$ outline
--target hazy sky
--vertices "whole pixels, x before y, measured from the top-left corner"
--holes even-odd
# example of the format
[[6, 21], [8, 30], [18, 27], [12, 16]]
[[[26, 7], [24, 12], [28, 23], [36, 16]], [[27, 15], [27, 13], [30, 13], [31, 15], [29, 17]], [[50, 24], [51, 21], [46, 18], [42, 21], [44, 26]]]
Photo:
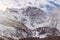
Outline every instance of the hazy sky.
[[42, 3], [45, 4], [46, 2], [46, 0], [37, 0], [39, 1], [35, 0], [0, 0], [0, 10], [4, 10], [8, 7], [13, 7], [22, 6], [20, 7], [25, 6], [31, 5], [36, 6], [38, 6], [40, 2], [41, 5]]
[[16, 3], [14, 1], [10, 0], [0, 0], [0, 10], [4, 10], [8, 7], [16, 6]]
[[[60, 5], [57, 4], [56, 3], [60, 3], [60, 1], [59, 0], [0, 0], [0, 10], [3, 10], [4, 11], [7, 7], [17, 7], [17, 8], [20, 8], [20, 7], [25, 7], [25, 6], [35, 6], [35, 7], [39, 7], [42, 6], [43, 7], [42, 5], [43, 5], [47, 7], [48, 6], [49, 6], [48, 9], [51, 8], [51, 6], [55, 6], [55, 5], [60, 7]], [[53, 1], [53, 3], [50, 2], [50, 3], [48, 1]], [[44, 9], [43, 10], [45, 10], [46, 8], [44, 7]], [[48, 5], [46, 6], [46, 4]], [[54, 2], [55, 2], [55, 3]], [[53, 3], [54, 3], [54, 4]]]

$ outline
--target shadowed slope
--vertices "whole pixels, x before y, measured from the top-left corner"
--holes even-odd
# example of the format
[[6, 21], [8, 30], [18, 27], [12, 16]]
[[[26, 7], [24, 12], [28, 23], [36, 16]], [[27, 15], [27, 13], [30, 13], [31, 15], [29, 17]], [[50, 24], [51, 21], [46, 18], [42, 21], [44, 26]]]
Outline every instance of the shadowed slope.
[[49, 37], [41, 39], [37, 38], [31, 38], [19, 39], [22, 40], [60, 40], [60, 36], [55, 36], [53, 37]]

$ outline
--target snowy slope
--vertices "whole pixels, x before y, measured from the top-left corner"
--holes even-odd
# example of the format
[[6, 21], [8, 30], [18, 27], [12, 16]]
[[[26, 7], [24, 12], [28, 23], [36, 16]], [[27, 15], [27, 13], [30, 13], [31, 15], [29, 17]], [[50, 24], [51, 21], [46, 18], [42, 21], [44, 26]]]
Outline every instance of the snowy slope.
[[[32, 33], [31, 34], [33, 34], [32, 37], [39, 37], [39, 38], [44, 38], [47, 37], [47, 33], [48, 33], [49, 36], [49, 32], [52, 32], [51, 36], [53, 34], [53, 30], [56, 30], [54, 32], [57, 31], [57, 30], [54, 29], [51, 31], [48, 30], [48, 29], [55, 28], [56, 22], [57, 19], [55, 20], [55, 18], [54, 17], [56, 17], [56, 16], [53, 17], [53, 16], [48, 16], [45, 12], [35, 7], [26, 7], [27, 8], [17, 9], [17, 8], [7, 8], [3, 13], [1, 12], [0, 18], [3, 18], [3, 19], [0, 20], [1, 21], [0, 23], [4, 25], [9, 25], [9, 26], [12, 26], [11, 22], [9, 20], [4, 19], [4, 18], [7, 18], [7, 19], [12, 19], [12, 20], [15, 20], [18, 21], [16, 22], [17, 24], [14, 24], [14, 21], [12, 21], [15, 26], [12, 27], [16, 27], [16, 25], [17, 25], [17, 27], [19, 27], [19, 24], [17, 22], [21, 22], [24, 23], [25, 26], [29, 29], [32, 30]], [[51, 11], [51, 13], [55, 13], [55, 12]], [[43, 31], [46, 31], [45, 33], [42, 33]], [[58, 28], [59, 28], [59, 24], [57, 28], [60, 31]], [[7, 24], [7, 21], [8, 21], [8, 23], [10, 23], [10, 24]], [[3, 29], [2, 30], [5, 29], [3, 28], [4, 26], [2, 27]], [[59, 13], [58, 11], [55, 11]], [[38, 31], [36, 29], [39, 29]], [[49, 32], [47, 32], [47, 29]], [[59, 35], [59, 32], [57, 33]], [[60, 15], [60, 14], [57, 15], [59, 17], [58, 15]], [[46, 26], [47, 28], [45, 29]], [[39, 35], [40, 32], [41, 34]], [[4, 20], [6, 20], [5, 22]], [[1, 27], [2, 25], [0, 25]], [[40, 30], [39, 28], [41, 28]], [[12, 31], [12, 30], [9, 30]], [[32, 19], [32, 18], [34, 18]], [[32, 12], [32, 13], [31, 12]], [[59, 18], [58, 19], [59, 19]], [[3, 20], [4, 19], [4, 20]], [[2, 21], [1, 20], [2, 20]], [[6, 24], [5, 23], [6, 23]], [[60, 24], [60, 23], [59, 23]], [[8, 29], [8, 28], [7, 28]], [[14, 31], [14, 30], [13, 30]]]
[[[2, 18], [8, 18], [8, 19], [12, 19], [18, 21], [18, 22], [22, 22], [23, 21], [23, 22], [27, 26], [27, 28], [29, 28], [30, 30], [33, 30], [40, 27], [45, 27], [45, 26], [52, 27], [52, 28], [55, 27], [55, 24], [52, 23], [57, 23], [54, 20], [53, 21], [51, 19], [53, 19], [53, 18], [51, 18], [51, 16], [50, 15], [48, 15], [45, 13], [46, 11], [47, 13], [50, 12], [51, 10], [55, 8], [60, 8], [60, 1], [59, 0], [31, 0], [29, 1], [29, 0], [0, 0], [0, 10], [2, 10], [2, 11], [0, 11], [0, 19], [2, 19]], [[40, 12], [41, 15], [35, 16], [35, 20], [31, 19], [33, 17], [34, 18], [34, 16], [31, 17], [30, 15], [33, 15], [34, 13], [33, 14], [30, 14], [28, 16], [26, 16], [22, 14], [23, 11], [26, 11], [28, 8], [26, 8], [27, 6], [37, 7], [38, 8], [41, 9], [40, 11], [42, 11], [42, 12]], [[15, 28], [13, 27], [13, 28], [12, 27], [10, 28], [6, 26], [6, 28], [5, 28], [5, 25], [0, 25], [1, 26], [1, 30], [3, 33], [4, 29], [6, 29], [7, 32], [9, 33], [7, 30], [7, 29], [9, 29], [9, 31], [13, 32], [13, 31], [16, 32]], [[32, 35], [33, 37], [40, 37], [40, 38], [43, 38], [46, 37], [46, 34], [43, 34], [43, 35], [38, 35], [39, 32], [36, 31], [32, 31], [33, 32], [33, 35]], [[44, 22], [40, 24], [37, 24], [38, 22], [40, 22], [40, 18], [45, 21]], [[36, 12], [39, 9], [35, 10], [33, 8], [31, 10]], [[37, 23], [35, 23], [35, 21], [38, 19]], [[27, 21], [24, 21], [25, 20], [27, 19]], [[42, 18], [45, 17], [45, 19]], [[31, 25], [31, 22], [33, 25]], [[59, 27], [57, 27], [57, 30]], [[52, 11], [51, 13], [53, 13]], [[34, 24], [33, 21], [34, 21]], [[21, 9], [21, 8], [23, 8]], [[36, 17], [38, 17], [36, 18]], [[21, 19], [23, 19], [21, 20]], [[53, 22], [51, 23], [51, 22]], [[31, 12], [31, 11], [30, 11]], [[58, 12], [59, 12], [59, 11]], [[25, 12], [26, 13], [26, 12]], [[42, 13], [42, 14], [41, 13]], [[59, 14], [60, 15], [60, 14]], [[58, 16], [59, 17], [59, 16]], [[25, 18], [25, 19], [24, 19]], [[58, 18], [59, 19], [59, 18]], [[51, 24], [51, 25], [50, 24]], [[52, 25], [53, 24], [53, 25]], [[35, 25], [35, 26], [34, 25]], [[59, 26], [59, 25], [58, 25]], [[34, 26], [34, 27], [33, 26]], [[11, 29], [12, 28], [12, 29]], [[10, 34], [9, 35], [10, 35]], [[35, 35], [34, 35], [35, 34]]]

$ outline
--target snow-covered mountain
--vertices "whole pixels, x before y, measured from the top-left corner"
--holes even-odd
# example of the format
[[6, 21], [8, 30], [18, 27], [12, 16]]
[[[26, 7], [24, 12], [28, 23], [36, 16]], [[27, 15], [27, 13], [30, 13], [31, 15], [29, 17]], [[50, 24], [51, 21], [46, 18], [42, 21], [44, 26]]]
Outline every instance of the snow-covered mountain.
[[[9, 37], [11, 38], [11, 37], [15, 39], [16, 38], [17, 39], [17, 38], [26, 38], [26, 37], [39, 37], [39, 38], [44, 38], [48, 36], [51, 36], [52, 35], [52, 36], [55, 36], [55, 35], [57, 36], [60, 35], [60, 29], [58, 29], [59, 28], [59, 25], [58, 26], [56, 24], [57, 23], [57, 20], [60, 20], [59, 17], [60, 14], [59, 14], [59, 11], [56, 11], [58, 14], [57, 15], [58, 16], [56, 20], [56, 15], [55, 15], [57, 13], [53, 12], [54, 10], [53, 11], [49, 11], [49, 13], [52, 13], [51, 15], [50, 14], [49, 15], [45, 13], [44, 11], [41, 10], [42, 10], [36, 7], [30, 7], [30, 6], [27, 7], [26, 8], [17, 9], [17, 8], [8, 8], [3, 12], [1, 11], [1, 14], [0, 14], [0, 23], [1, 24], [0, 27], [1, 27], [1, 30], [0, 31], [2, 31], [1, 35], [2, 35], [2, 38], [4, 36], [4, 38], [8, 36]], [[5, 35], [4, 31], [8, 34], [7, 36]], [[14, 31], [14, 33], [11, 32]], [[52, 14], [54, 15], [53, 17]], [[18, 35], [20, 34], [21, 36]], [[60, 22], [60, 21], [58, 21], [58, 22]], [[22, 25], [21, 23], [23, 23]], [[60, 23], [58, 23], [58, 24], [60, 24]], [[9, 27], [11, 27], [10, 29]], [[13, 29], [11, 29], [12, 27]], [[11, 31], [10, 33], [9, 31]], [[19, 32], [17, 33], [17, 31]], [[53, 32], [55, 32], [55, 34]], [[15, 34], [16, 32], [17, 34]], [[16, 35], [16, 37], [14, 37]], [[20, 22], [22, 22], [20, 23]], [[24, 26], [24, 25], [26, 25]], [[4, 30], [4, 29], [6, 29]], [[3, 35], [2, 34], [3, 33]], [[12, 36], [11, 35], [12, 34]], [[24, 35], [24, 34], [26, 34]], [[57, 9], [58, 10], [58, 9]], [[5, 28], [6, 27], [6, 28]], [[3, 31], [2, 30], [3, 30]], [[43, 32], [42, 32], [43, 31]], [[11, 33], [11, 34], [10, 34]], [[14, 35], [13, 35], [14, 34]], [[54, 35], [53, 35], [54, 34]], [[9, 35], [10, 35], [10, 36]], [[13, 37], [12, 36], [13, 36]], [[18, 36], [18, 37], [17, 36]], [[17, 38], [16, 37], [17, 37]]]
[[[0, 36], [4, 38], [6, 37], [10, 37], [11, 38], [11, 37], [15, 39], [16, 38], [17, 39], [17, 38], [26, 38], [28, 34], [28, 37], [32, 37], [31, 35], [32, 35], [33, 33], [32, 33], [33, 31], [32, 30], [36, 29], [36, 28], [38, 28], [38, 27], [43, 27], [44, 26], [44, 24], [47, 24], [45, 23], [47, 20], [48, 17], [47, 17], [46, 13], [43, 11], [35, 7], [26, 7], [26, 8], [22, 8], [22, 9], [16, 9], [16, 8], [7, 8], [4, 12], [2, 11], [0, 12], [0, 27], [2, 28], [0, 30], [1, 31], [1, 35]], [[23, 24], [20, 25], [20, 22], [22, 22]], [[37, 26], [39, 24], [40, 26]], [[42, 23], [42, 25], [40, 25]], [[6, 32], [4, 33], [4, 31]], [[23, 25], [23, 24], [25, 24]], [[35, 24], [37, 24], [35, 25]], [[26, 25], [24, 26], [24, 25]], [[7, 27], [5, 28], [5, 27]], [[14, 33], [13, 32], [14, 31]], [[31, 31], [29, 32], [29, 31]], [[6, 34], [6, 33], [8, 33]], [[13, 35], [13, 34], [15, 34]], [[37, 21], [38, 20], [38, 21]], [[34, 24], [35, 23], [35, 24]], [[25, 35], [24, 34], [25, 34]], [[10, 35], [10, 36], [9, 35]], [[12, 36], [11, 35], [12, 35]], [[30, 36], [29, 35], [30, 35]], [[4, 36], [4, 37], [3, 37]], [[18, 37], [17, 37], [18, 36]]]
[[[0, 5], [1, 3], [0, 8], [0, 32], [1, 30], [0, 34], [1, 32], [0, 36], [3, 38], [8, 37], [16, 39], [15, 38], [17, 39], [18, 38], [34, 37], [44, 38], [48, 36], [49, 36], [53, 35], [51, 36], [56, 36], [60, 35], [60, 26], [59, 28], [60, 24], [60, 16], [59, 18], [60, 14], [59, 15], [60, 11], [60, 1], [58, 0], [29, 0], [31, 1], [27, 0], [0, 0]], [[17, 32], [18, 30], [18, 34]], [[8, 35], [5, 35], [6, 34]], [[20, 35], [22, 36], [19, 36]]]

